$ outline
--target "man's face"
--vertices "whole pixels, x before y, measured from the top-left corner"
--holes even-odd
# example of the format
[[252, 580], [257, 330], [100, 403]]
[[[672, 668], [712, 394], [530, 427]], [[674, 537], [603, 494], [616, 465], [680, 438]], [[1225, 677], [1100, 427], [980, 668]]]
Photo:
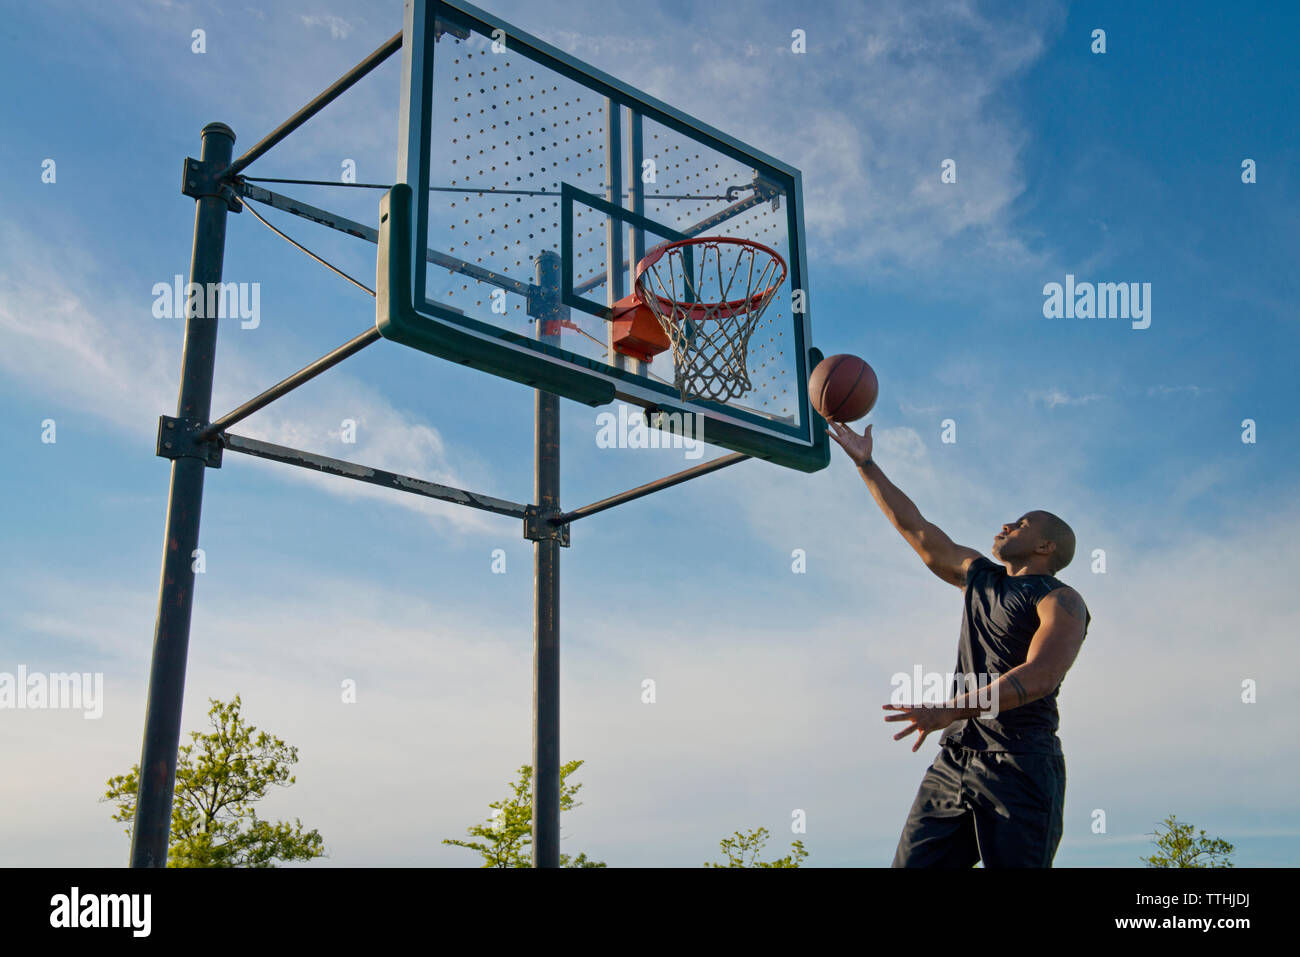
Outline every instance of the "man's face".
[[1003, 523], [1001, 532], [994, 539], [992, 554], [1000, 560], [1017, 560], [1026, 558], [1031, 555], [1040, 543], [1040, 537], [1032, 513], [1028, 513], [1013, 522]]

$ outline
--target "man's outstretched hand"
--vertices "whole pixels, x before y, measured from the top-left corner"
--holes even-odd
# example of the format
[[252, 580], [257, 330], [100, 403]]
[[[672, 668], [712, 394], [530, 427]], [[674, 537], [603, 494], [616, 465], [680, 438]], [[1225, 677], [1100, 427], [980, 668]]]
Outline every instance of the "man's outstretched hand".
[[871, 432], [872, 426], [868, 425], [865, 429], [863, 434], [859, 434], [846, 424], [838, 422], [829, 422], [827, 430], [828, 434], [842, 447], [856, 465], [860, 468], [871, 458], [873, 443]]
[[942, 730], [966, 715], [959, 709], [949, 705], [899, 705], [885, 704], [883, 710], [893, 710], [901, 713], [884, 717], [885, 722], [911, 721], [909, 726], [893, 736], [896, 741], [915, 731], [922, 732], [911, 750], [917, 751], [930, 732]]

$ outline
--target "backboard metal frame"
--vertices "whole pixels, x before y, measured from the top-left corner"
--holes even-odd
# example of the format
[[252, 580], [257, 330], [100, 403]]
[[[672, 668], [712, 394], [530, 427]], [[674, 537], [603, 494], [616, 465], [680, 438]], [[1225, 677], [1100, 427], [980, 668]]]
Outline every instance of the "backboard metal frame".
[[[377, 300], [376, 326], [383, 336], [441, 357], [591, 405], [604, 405], [618, 398], [652, 412], [702, 415], [706, 442], [803, 471], [814, 472], [830, 464], [825, 426], [807, 399], [807, 377], [821, 355], [811, 347], [806, 251], [803, 246], [803, 195], [799, 171], [675, 109], [461, 0], [407, 0], [404, 25], [402, 101], [399, 128], [398, 180], [411, 188], [410, 230], [391, 228], [399, 191], [387, 197], [390, 229], [380, 229], [379, 274], [393, 276], [394, 255], [406, 261], [401, 287], [392, 285]], [[626, 108], [637, 121], [651, 121], [685, 136], [707, 139], [710, 146], [755, 170], [756, 198], [735, 204], [740, 211], [762, 200], [761, 184], [772, 184], [785, 203], [785, 225], [790, 241], [789, 288], [802, 291], [803, 313], [793, 315], [793, 375], [799, 421], [785, 421], [705, 400], [683, 400], [673, 387], [641, 374], [639, 363], [609, 364], [565, 349], [556, 341], [519, 335], [427, 298], [426, 259], [434, 259], [438, 236], [430, 236], [429, 189], [441, 185], [429, 182], [436, 39], [439, 35], [501, 37], [512, 52], [583, 85], [612, 104], [611, 128], [618, 128], [617, 107]], [[713, 227], [722, 217], [711, 217], [687, 234], [567, 183], [561, 184], [562, 213], [571, 232], [574, 203], [595, 209], [628, 226], [667, 238], [686, 238]], [[608, 309], [574, 288], [573, 259], [564, 250], [560, 298], [566, 306], [608, 319]], [[518, 293], [518, 282], [477, 268], [474, 277]]]

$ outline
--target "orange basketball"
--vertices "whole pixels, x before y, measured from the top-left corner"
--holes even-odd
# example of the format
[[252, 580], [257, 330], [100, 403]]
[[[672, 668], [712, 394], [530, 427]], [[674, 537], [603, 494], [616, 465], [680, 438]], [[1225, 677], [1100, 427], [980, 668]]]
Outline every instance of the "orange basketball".
[[878, 397], [878, 380], [872, 367], [859, 357], [847, 354], [838, 354], [826, 358], [817, 365], [809, 379], [809, 395], [814, 408], [826, 421], [849, 422], [865, 417], [873, 407]]

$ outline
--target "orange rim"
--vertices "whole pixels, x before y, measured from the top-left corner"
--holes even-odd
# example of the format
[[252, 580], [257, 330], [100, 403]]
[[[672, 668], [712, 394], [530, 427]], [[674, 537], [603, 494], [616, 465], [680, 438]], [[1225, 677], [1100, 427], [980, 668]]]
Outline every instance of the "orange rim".
[[766, 253], [780, 266], [780, 276], [770, 285], [761, 291], [736, 300], [712, 303], [692, 303], [675, 301], [659, 295], [654, 295], [662, 309], [677, 318], [684, 310], [687, 314], [684, 318], [696, 321], [727, 318], [747, 313], [760, 304], [776, 291], [785, 281], [788, 270], [784, 258], [773, 249], [756, 241], [727, 237], [695, 237], [689, 239], [666, 243], [652, 249], [637, 265], [635, 288], [638, 299], [642, 302], [646, 301], [641, 289], [641, 277], [665, 255], [674, 249], [692, 245], [719, 244], [723, 243], [750, 247]]

